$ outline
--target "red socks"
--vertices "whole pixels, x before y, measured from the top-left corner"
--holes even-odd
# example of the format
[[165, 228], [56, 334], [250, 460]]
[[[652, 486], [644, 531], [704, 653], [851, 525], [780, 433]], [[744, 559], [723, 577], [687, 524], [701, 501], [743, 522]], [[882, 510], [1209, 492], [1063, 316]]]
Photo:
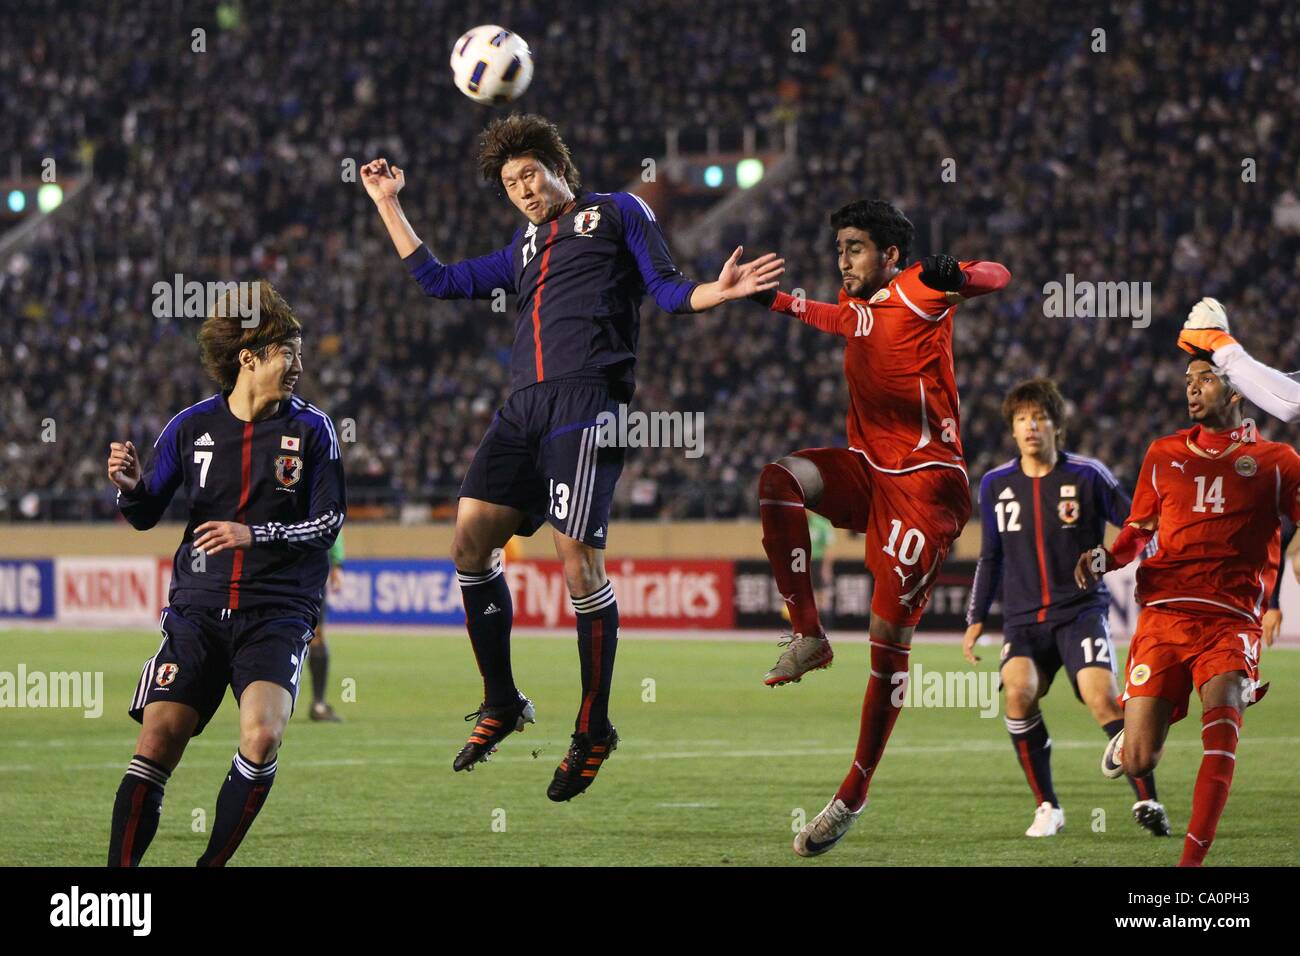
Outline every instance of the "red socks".
[[861, 714], [860, 733], [853, 766], [837, 791], [836, 797], [844, 802], [852, 812], [859, 810], [865, 802], [870, 781], [901, 710], [907, 672], [910, 647], [878, 641], [873, 638], [870, 642], [871, 670]]
[[816, 608], [811, 570], [811, 545], [803, 492], [793, 475], [783, 467], [775, 463], [764, 466], [759, 479], [759, 507], [763, 533], [763, 542], [777, 586], [789, 610], [793, 633], [809, 636], [821, 635], [821, 626]]
[[1240, 712], [1231, 707], [1216, 707], [1205, 711], [1202, 718], [1203, 757], [1195, 784], [1192, 811], [1179, 866], [1201, 866], [1214, 838], [1218, 823], [1227, 801], [1236, 760], [1235, 756], [1242, 719]]

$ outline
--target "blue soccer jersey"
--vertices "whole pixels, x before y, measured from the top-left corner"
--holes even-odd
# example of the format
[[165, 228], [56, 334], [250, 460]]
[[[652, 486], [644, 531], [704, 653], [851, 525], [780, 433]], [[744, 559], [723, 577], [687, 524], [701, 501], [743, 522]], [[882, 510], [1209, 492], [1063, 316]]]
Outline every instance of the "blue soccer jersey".
[[982, 623], [1000, 589], [1006, 626], [1068, 620], [1092, 608], [1108, 609], [1110, 596], [1102, 579], [1081, 590], [1074, 581], [1074, 570], [1081, 553], [1103, 543], [1106, 522], [1123, 527], [1132, 504], [1109, 469], [1098, 460], [1062, 451], [1053, 470], [1039, 479], [1026, 476], [1017, 458], [987, 473], [981, 482], [979, 496], [982, 530], [982, 546], [967, 614], [968, 623]]
[[543, 381], [586, 373], [632, 384], [639, 330], [639, 306], [647, 292], [665, 312], [690, 313], [690, 296], [697, 284], [683, 277], [674, 264], [654, 213], [644, 201], [631, 193], [584, 193], [549, 222], [518, 229], [509, 246], [490, 254], [452, 264], [440, 263], [424, 245], [404, 260], [426, 294], [443, 299], [490, 298], [500, 289], [517, 297], [516, 325], [511, 360], [511, 388], [515, 390]]

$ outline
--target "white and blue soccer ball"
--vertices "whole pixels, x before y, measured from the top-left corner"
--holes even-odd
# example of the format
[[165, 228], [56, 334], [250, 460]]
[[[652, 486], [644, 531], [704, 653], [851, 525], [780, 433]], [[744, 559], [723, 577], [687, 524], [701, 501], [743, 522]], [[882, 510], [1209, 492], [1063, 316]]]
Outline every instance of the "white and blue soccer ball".
[[531, 52], [526, 41], [516, 33], [496, 25], [481, 25], [468, 30], [456, 41], [450, 60], [456, 86], [465, 95], [478, 102], [492, 104], [509, 102], [522, 95], [531, 82], [534, 67]]

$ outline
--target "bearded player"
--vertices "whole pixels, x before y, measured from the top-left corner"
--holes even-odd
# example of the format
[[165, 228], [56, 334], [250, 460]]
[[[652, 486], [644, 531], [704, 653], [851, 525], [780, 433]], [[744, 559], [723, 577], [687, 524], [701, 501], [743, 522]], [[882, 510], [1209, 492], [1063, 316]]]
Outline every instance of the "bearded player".
[[1262, 610], [1278, 574], [1280, 517], [1300, 518], [1300, 456], [1288, 445], [1260, 439], [1242, 424], [1242, 397], [1223, 369], [1198, 357], [1186, 369], [1186, 393], [1192, 428], [1155, 440], [1146, 453], [1128, 521], [1109, 551], [1100, 547], [1080, 555], [1075, 580], [1084, 588], [1102, 574], [1130, 563], [1158, 531], [1156, 552], [1138, 568], [1135, 597], [1142, 608], [1129, 651], [1124, 694], [1125, 728], [1108, 746], [1102, 769], [1108, 776], [1148, 774], [1159, 761], [1169, 728], [1185, 716], [1193, 689], [1201, 696], [1203, 750], [1180, 866], [1200, 866], [1209, 850], [1229, 794], [1244, 710], [1265, 693], [1258, 680]]
[[832, 800], [796, 837], [793, 848], [801, 857], [822, 854], [839, 841], [866, 806], [868, 787], [900, 709], [893, 699], [898, 680], [905, 678], [912, 634], [924, 610], [939, 567], [971, 514], [971, 498], [959, 431], [959, 414], [952, 353], [952, 316], [959, 302], [1003, 288], [1011, 277], [1003, 265], [935, 255], [908, 266], [914, 226], [898, 209], [883, 200], [860, 200], [831, 215], [842, 282], [838, 305], [807, 301], [778, 292], [768, 307], [845, 340], [844, 366], [851, 397], [846, 421], [849, 447], [803, 449], [764, 467], [758, 483], [764, 546], [777, 584], [790, 612], [792, 632], [781, 641], [786, 649], [764, 679], [770, 687], [800, 680], [808, 671], [829, 666], [834, 655], [818, 614], [810, 568], [810, 539], [805, 509], [816, 511], [838, 527], [866, 533], [866, 564], [874, 578], [870, 623], [871, 671], [861, 715], [860, 735], [853, 765]]

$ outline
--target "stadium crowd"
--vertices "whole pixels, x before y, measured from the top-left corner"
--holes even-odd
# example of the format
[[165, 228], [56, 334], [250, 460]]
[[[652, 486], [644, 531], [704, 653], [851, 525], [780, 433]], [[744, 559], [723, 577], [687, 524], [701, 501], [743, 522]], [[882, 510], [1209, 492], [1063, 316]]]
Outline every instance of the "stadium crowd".
[[[1300, 168], [1300, 12], [1282, 0], [1112, 0], [1097, 6], [977, 3], [958, 16], [943, 0], [907, 0], [868, 22], [852, 4], [673, 0], [650, 3], [410, 2], [252, 5], [228, 1], [200, 12], [157, 0], [90, 17], [92, 5], [19, 2], [0, 10], [0, 149], [29, 177], [51, 156], [71, 179], [94, 171], [86, 191], [0, 265], [0, 519], [102, 518], [116, 514], [102, 467], [110, 439], [150, 442], [173, 412], [212, 393], [197, 363], [196, 320], [155, 315], [155, 282], [270, 278], [304, 320], [307, 374], [298, 391], [356, 430], [344, 449], [354, 516], [449, 505], [485, 425], [505, 395], [514, 309], [426, 299], [402, 270], [351, 167], [381, 154], [406, 169], [405, 210], [425, 242], [446, 262], [504, 245], [517, 223], [513, 208], [475, 173], [474, 141], [490, 114], [455, 92], [445, 61], [452, 39], [472, 23], [502, 21], [533, 42], [537, 76], [519, 107], [553, 118], [569, 143], [588, 189], [624, 189], [663, 148], [666, 128], [797, 124], [794, 171], [742, 210], [718, 249], [677, 263], [690, 277], [710, 280], [734, 244], [786, 256], [785, 286], [833, 301], [838, 283], [828, 216], [839, 204], [868, 194], [892, 199], [918, 226], [913, 258], [934, 251], [1001, 261], [1014, 273], [1011, 288], [959, 310], [954, 340], [963, 434], [973, 481], [1014, 452], [999, 412], [1003, 394], [1022, 377], [1053, 375], [1074, 407], [1066, 446], [1104, 460], [1130, 487], [1150, 439], [1186, 424], [1175, 330], [1201, 295], [1222, 299], [1246, 348], [1278, 368], [1300, 368], [1298, 183]], [[744, 302], [701, 316], [670, 316], [644, 304], [635, 407], [704, 413], [705, 454], [695, 460], [672, 448], [633, 451], [619, 489], [617, 516], [703, 517], [754, 514], [753, 481], [764, 463], [799, 447], [843, 443], [844, 390], [837, 340]], [[1044, 284], [1075, 280], [1150, 283], [1150, 320], [1049, 316]], [[1297, 429], [1261, 421], [1266, 437], [1296, 441]], [[668, 239], [685, 223], [661, 216]]]

